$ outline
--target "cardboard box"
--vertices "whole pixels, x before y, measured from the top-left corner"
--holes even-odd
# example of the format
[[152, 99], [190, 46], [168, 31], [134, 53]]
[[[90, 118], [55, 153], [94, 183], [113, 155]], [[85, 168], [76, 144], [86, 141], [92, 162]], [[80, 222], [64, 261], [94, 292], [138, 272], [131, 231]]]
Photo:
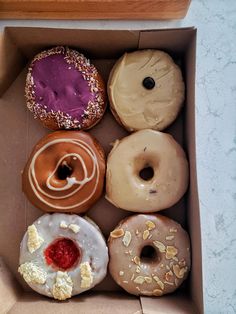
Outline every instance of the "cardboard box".
[[[110, 314], [143, 313], [147, 314], [156, 313], [203, 313], [202, 273], [201, 268], [201, 241], [196, 166], [195, 141], [195, 105], [194, 101], [196, 30], [191, 28], [164, 30], [138, 31], [114, 31], [50, 29], [38, 28], [22, 28], [8, 27], [1, 36], [0, 63], [0, 89], [1, 93], [0, 104], [0, 143], [1, 151], [0, 210], [1, 214], [0, 227], [0, 254], [2, 258], [0, 269], [0, 313], [35, 313], [92, 313]], [[149, 48], [157, 48], [167, 51], [181, 65], [186, 83], [186, 100], [182, 111], [178, 118], [166, 132], [170, 132], [184, 148], [187, 154], [190, 165], [190, 185], [187, 193], [183, 199], [172, 208], [159, 212], [180, 222], [188, 231], [191, 237], [192, 253], [192, 268], [188, 279], [182, 287], [173, 294], [164, 296], [160, 298], [142, 297], [138, 298], [127, 294], [118, 287], [108, 275], [103, 282], [88, 293], [83, 294], [61, 303], [39, 295], [29, 289], [17, 272], [19, 252], [19, 245], [28, 225], [44, 213], [31, 205], [21, 191], [21, 172], [33, 146], [43, 135], [49, 132], [38, 122], [34, 120], [31, 114], [26, 108], [24, 96], [24, 88], [28, 62], [38, 51], [56, 45], [67, 45], [76, 48], [90, 57], [106, 80], [114, 61], [126, 51]], [[131, 213], [116, 208], [103, 198], [88, 211], [88, 216], [95, 220], [107, 236], [120, 220]], [[99, 139], [107, 154], [111, 148], [110, 143], [116, 139], [124, 136], [128, 133], [118, 125], [107, 109], [106, 115], [99, 124], [90, 131], [94, 135]]]

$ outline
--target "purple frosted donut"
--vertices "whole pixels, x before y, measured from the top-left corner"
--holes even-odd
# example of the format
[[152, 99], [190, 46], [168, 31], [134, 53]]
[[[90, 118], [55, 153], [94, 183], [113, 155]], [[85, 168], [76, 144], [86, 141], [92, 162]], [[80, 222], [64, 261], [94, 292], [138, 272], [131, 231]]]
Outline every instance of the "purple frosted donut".
[[88, 59], [78, 52], [67, 47], [59, 46], [42, 52], [36, 55], [31, 63], [27, 74], [25, 91], [26, 95], [27, 107], [33, 114], [35, 118], [41, 120], [42, 124], [52, 130], [63, 129], [88, 129], [95, 125], [103, 116], [106, 106], [106, 96], [104, 83], [96, 68], [92, 65]]

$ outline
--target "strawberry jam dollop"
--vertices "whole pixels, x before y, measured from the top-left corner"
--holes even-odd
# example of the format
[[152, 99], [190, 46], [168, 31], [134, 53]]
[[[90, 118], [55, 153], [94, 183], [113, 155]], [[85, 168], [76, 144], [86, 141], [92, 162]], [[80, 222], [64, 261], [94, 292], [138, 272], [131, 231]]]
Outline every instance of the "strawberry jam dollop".
[[77, 245], [71, 239], [65, 238], [61, 238], [56, 240], [45, 249], [44, 253], [47, 264], [52, 266], [52, 267], [64, 270], [67, 270], [78, 264], [79, 261], [81, 256], [80, 251]]

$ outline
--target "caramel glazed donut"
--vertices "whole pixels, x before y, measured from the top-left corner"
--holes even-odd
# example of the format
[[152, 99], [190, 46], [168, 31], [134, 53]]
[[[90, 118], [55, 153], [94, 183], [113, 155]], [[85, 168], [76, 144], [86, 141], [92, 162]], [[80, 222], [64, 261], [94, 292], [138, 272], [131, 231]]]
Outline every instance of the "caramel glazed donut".
[[30, 201], [37, 207], [47, 212], [54, 212], [81, 213], [86, 211], [101, 196], [105, 172], [105, 159], [103, 150], [94, 137], [82, 131], [57, 131], [42, 138], [34, 148], [24, 169], [22, 178], [23, 190]]
[[176, 118], [183, 104], [185, 91], [185, 87], [181, 71], [178, 65], [176, 65], [171, 57], [165, 52], [152, 49], [147, 49], [124, 54], [115, 64], [110, 74], [108, 82], [108, 95], [112, 112], [119, 123], [125, 127], [128, 131], [132, 131], [149, 128], [161, 131], [171, 124]]
[[117, 207], [127, 210], [137, 212], [153, 212], [170, 207], [179, 201], [186, 191], [188, 184], [188, 163], [184, 152], [180, 145], [175, 141], [171, 135], [157, 131], [148, 129], [138, 131], [120, 140], [116, 141], [108, 157], [107, 163], [106, 184], [106, 198]]
[[148, 215], [141, 214], [131, 216], [123, 220], [110, 235], [108, 242], [109, 256], [109, 270], [115, 282], [128, 292], [135, 295], [156, 296], [160, 296], [175, 291], [187, 277], [188, 272], [190, 268], [190, 243], [188, 235], [178, 223], [166, 217], [157, 214], [153, 215]]
[[108, 259], [108, 252], [106, 244], [102, 235], [98, 227], [93, 223], [77, 215], [57, 214], [46, 214], [39, 218], [29, 227], [23, 238], [20, 248], [19, 272], [30, 287], [34, 290], [43, 295], [60, 300], [64, 300], [78, 294], [90, 289], [99, 283], [106, 276]]
[[104, 82], [97, 70], [84, 55], [75, 50], [59, 46], [42, 52], [36, 55], [30, 65], [26, 80], [25, 92], [27, 105], [28, 109], [33, 113], [35, 119], [39, 119], [44, 126], [53, 130], [62, 129], [89, 129], [99, 122], [105, 112], [106, 106], [106, 91]]

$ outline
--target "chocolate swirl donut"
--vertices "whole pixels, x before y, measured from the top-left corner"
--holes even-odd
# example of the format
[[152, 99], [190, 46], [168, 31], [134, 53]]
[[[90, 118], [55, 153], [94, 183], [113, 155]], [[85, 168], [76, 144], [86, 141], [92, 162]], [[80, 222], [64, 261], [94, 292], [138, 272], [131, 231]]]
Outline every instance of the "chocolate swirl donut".
[[104, 155], [102, 148], [92, 136], [82, 131], [57, 131], [42, 138], [33, 150], [23, 172], [23, 190], [29, 199], [34, 205], [47, 212], [67, 212], [80, 213], [86, 211], [100, 196], [102, 192], [105, 168]]

